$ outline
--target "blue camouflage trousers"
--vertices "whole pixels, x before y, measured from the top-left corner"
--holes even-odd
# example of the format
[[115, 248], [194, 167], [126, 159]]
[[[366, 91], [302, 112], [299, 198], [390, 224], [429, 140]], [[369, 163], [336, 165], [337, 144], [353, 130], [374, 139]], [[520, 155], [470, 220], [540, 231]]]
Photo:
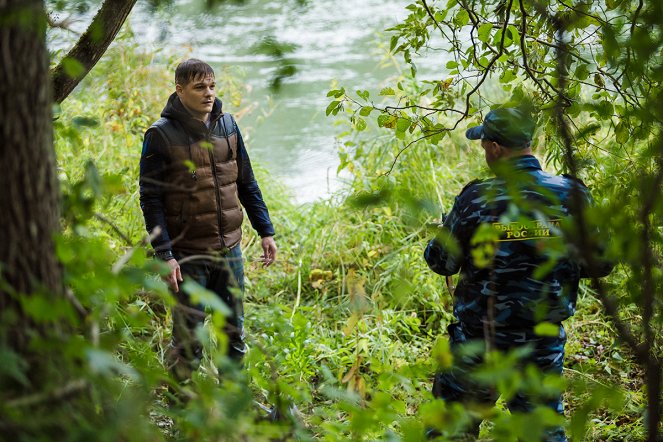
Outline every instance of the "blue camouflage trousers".
[[[494, 404], [497, 399], [495, 390], [472, 380], [468, 374], [484, 361], [481, 353], [475, 353], [471, 356], [460, 351], [464, 344], [474, 343], [485, 346], [484, 334], [480, 332], [472, 332], [460, 323], [454, 323], [448, 327], [451, 349], [454, 356], [454, 367], [449, 371], [438, 373], [435, 377], [432, 391], [434, 396], [449, 402], [488, 404]], [[529, 346], [533, 351], [522, 361], [523, 365], [534, 364], [545, 374], [561, 374], [563, 369], [564, 347], [567, 339], [564, 329], [560, 324], [558, 337], [544, 337], [536, 335], [533, 331], [496, 330], [493, 343], [496, 350], [507, 351], [523, 346]], [[507, 404], [509, 410], [516, 412], [529, 412], [536, 406], [525, 394], [517, 393]], [[555, 427], [547, 430], [544, 442], [567, 442], [563, 428]], [[548, 398], [538, 403], [551, 408], [559, 414], [563, 414], [563, 407], [561, 396]], [[469, 435], [478, 436], [480, 421], [475, 421], [467, 431]]]

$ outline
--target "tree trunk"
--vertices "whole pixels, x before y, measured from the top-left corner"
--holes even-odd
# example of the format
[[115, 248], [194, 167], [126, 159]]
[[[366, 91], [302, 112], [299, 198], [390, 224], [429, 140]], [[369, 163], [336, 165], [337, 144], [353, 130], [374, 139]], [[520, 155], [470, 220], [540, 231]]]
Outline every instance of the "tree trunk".
[[[43, 0], [0, 0], [0, 57], [2, 67], [0, 73], [0, 161], [2, 168], [0, 175], [0, 301], [0, 311], [14, 310], [24, 323], [18, 298], [42, 289], [55, 294], [62, 293], [62, 275], [55, 253], [53, 235], [59, 229], [58, 188], [55, 172], [55, 154], [53, 149], [51, 99], [48, 72], [49, 63], [45, 39], [46, 19]], [[17, 330], [11, 340], [18, 352], [22, 346], [21, 330]]]
[[[105, 0], [89, 27], [59, 65], [53, 69], [51, 75], [53, 83], [53, 98], [56, 103], [61, 103], [96, 64], [112, 42], [132, 9], [137, 0]], [[74, 59], [84, 68], [81, 72], [70, 75], [65, 67], [67, 62]]]

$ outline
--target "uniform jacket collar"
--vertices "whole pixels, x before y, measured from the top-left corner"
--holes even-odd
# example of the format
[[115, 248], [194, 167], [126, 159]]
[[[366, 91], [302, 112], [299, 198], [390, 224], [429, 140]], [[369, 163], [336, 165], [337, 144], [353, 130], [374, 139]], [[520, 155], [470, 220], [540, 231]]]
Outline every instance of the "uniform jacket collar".
[[525, 155], [521, 156], [513, 157], [508, 160], [509, 167], [518, 170], [536, 169], [541, 170], [542, 168], [537, 158], [532, 155]]

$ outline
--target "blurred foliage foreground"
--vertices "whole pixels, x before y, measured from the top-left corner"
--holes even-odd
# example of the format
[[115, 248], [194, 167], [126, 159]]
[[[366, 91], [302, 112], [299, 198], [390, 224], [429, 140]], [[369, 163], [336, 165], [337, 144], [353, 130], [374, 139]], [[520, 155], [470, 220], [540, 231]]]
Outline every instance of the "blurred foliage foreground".
[[[154, 55], [141, 53], [130, 38], [123, 37], [56, 113], [55, 136], [63, 198], [63, 232], [57, 239], [57, 253], [65, 269], [68, 298], [55, 304], [47, 297], [30, 297], [23, 307], [35, 322], [53, 323], [77, 332], [34, 337], [32, 344], [39, 357], [53, 358], [51, 390], [5, 401], [0, 387], [1, 440], [141, 441], [146, 440], [424, 440], [425, 428], [436, 427], [449, 437], [471, 416], [485, 417], [481, 436], [498, 440], [539, 440], [543, 425], [559, 419], [539, 409], [527, 416], [507, 413], [501, 403], [518, 389], [533, 391], [565, 391], [567, 431], [576, 440], [644, 440], [646, 391], [641, 367], [621, 344], [592, 287], [582, 286], [578, 314], [566, 323], [569, 338], [564, 379], [544, 378], [540, 373], [519, 367], [517, 354], [491, 355], [477, 378], [497, 388], [503, 398], [494, 408], [468, 410], [433, 399], [429, 389], [434, 371], [450, 366], [451, 356], [443, 333], [451, 320], [451, 298], [439, 277], [428, 270], [421, 256], [425, 243], [434, 233], [431, 227], [467, 181], [485, 174], [482, 154], [456, 131], [444, 135], [446, 148], [423, 144], [401, 151], [415, 127], [400, 121], [408, 115], [372, 106], [353, 107], [344, 92], [332, 91], [334, 113], [348, 116], [340, 167], [351, 172], [348, 195], [299, 207], [292, 204], [287, 191], [260, 172], [265, 196], [278, 231], [279, 261], [265, 271], [256, 260], [261, 252], [255, 233], [247, 228], [243, 242], [247, 274], [246, 307], [249, 354], [241, 371], [224, 362], [223, 309], [211, 294], [192, 284], [185, 289], [210, 308], [209, 320], [199, 334], [208, 345], [206, 360], [187, 385], [176, 385], [163, 365], [170, 338], [172, 298], [158, 276], [165, 268], [150, 257], [138, 202], [137, 176], [142, 136], [149, 124], [156, 119], [172, 88], [170, 80], [175, 60], [167, 66], [155, 62]], [[1, 347], [0, 384], [22, 381], [28, 362]], [[216, 73], [228, 108], [240, 109], [242, 86], [231, 72]], [[401, 96], [402, 102], [423, 95], [413, 72], [403, 76], [396, 89], [383, 90], [385, 96]], [[624, 297], [634, 284], [623, 266], [609, 277], [609, 289]], [[622, 184], [628, 171], [609, 169], [610, 157], [584, 155], [595, 171], [605, 167]], [[387, 129], [367, 136], [365, 118], [378, 108], [377, 125]], [[627, 322], [638, 323], [639, 311], [626, 301], [620, 315]], [[266, 419], [264, 408], [275, 406], [284, 417], [276, 422]], [[387, 177], [384, 172], [398, 154], [399, 162]], [[594, 178], [590, 183], [597, 187], [610, 178]], [[599, 202], [611, 196], [606, 192], [596, 195]], [[368, 101], [368, 91], [358, 91], [359, 97]], [[469, 23], [460, 13], [460, 26]]]

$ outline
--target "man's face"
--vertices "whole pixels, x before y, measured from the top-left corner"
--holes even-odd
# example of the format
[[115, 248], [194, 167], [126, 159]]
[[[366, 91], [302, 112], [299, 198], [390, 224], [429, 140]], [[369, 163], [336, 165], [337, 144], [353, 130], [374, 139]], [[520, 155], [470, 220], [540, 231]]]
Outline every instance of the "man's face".
[[216, 95], [215, 84], [215, 80], [213, 76], [201, 77], [193, 78], [190, 82], [183, 86], [179, 84], [176, 85], [176, 92], [182, 103], [185, 107], [194, 117], [203, 121], [207, 120], [209, 114], [212, 110]]

